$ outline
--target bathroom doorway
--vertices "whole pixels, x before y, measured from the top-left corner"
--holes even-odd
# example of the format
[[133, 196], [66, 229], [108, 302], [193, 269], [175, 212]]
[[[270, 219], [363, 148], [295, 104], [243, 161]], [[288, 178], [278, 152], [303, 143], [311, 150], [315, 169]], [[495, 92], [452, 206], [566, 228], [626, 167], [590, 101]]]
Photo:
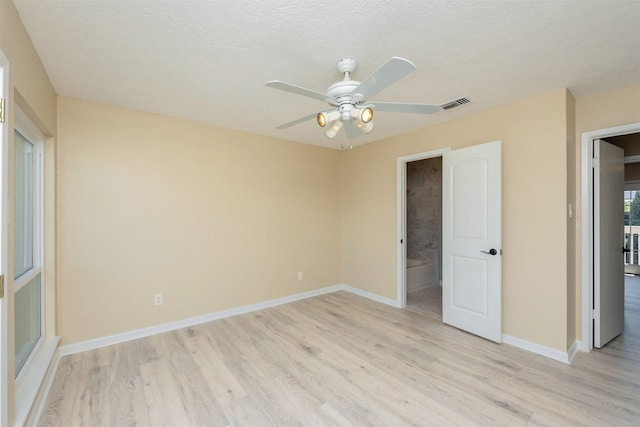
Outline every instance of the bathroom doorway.
[[407, 309], [416, 310], [442, 321], [442, 152], [424, 153], [416, 158], [406, 158], [404, 164], [404, 189], [402, 190], [404, 199], [403, 210], [405, 229], [403, 234], [406, 238], [403, 257], [405, 267], [403, 300]]
[[[502, 282], [501, 278], [502, 254], [501, 230], [502, 178], [502, 142], [498, 140], [453, 150], [449, 148], [397, 158], [398, 244], [397, 260], [398, 286], [398, 305], [402, 308], [416, 309], [449, 325], [499, 343], [502, 338]], [[421, 300], [415, 288], [407, 287], [407, 277], [414, 274], [407, 269], [407, 259], [414, 255], [413, 246], [408, 253], [407, 234], [407, 218], [414, 215], [426, 220], [440, 219], [434, 230], [438, 237], [429, 244], [421, 243], [428, 249], [436, 249], [437, 261], [428, 266], [425, 259], [418, 259], [414, 266], [425, 261], [426, 278], [418, 282], [417, 288], [428, 289]], [[442, 160], [441, 166], [430, 169], [436, 183], [431, 183], [424, 177], [424, 186], [440, 192], [430, 208], [421, 213], [407, 213], [407, 194], [413, 190], [407, 191], [407, 169], [411, 162], [438, 157]], [[428, 258], [427, 254], [417, 253], [416, 258]], [[434, 306], [434, 310], [429, 312], [429, 302]], [[440, 300], [428, 300], [429, 295]], [[406, 305], [408, 293], [410, 306]], [[412, 293], [418, 295], [414, 302]]]

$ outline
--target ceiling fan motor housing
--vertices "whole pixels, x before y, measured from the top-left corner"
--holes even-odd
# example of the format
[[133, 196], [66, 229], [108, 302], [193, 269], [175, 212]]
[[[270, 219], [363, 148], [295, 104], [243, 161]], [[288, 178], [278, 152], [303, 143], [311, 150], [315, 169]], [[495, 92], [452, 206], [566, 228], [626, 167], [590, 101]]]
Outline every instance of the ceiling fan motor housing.
[[345, 59], [340, 59], [336, 64], [336, 66], [337, 70], [341, 73], [350, 73], [354, 71], [356, 69], [357, 65], [357, 61], [353, 58], [343, 58]]
[[350, 103], [344, 103], [339, 106], [338, 109], [341, 114], [341, 120], [345, 121], [350, 120], [351, 120], [352, 116], [351, 112], [354, 108], [354, 105]]
[[347, 79], [349, 80], [343, 80], [333, 84], [327, 89], [327, 95], [338, 99], [339, 103], [346, 102], [351, 102], [352, 98], [351, 95], [356, 88], [360, 85], [360, 82], [358, 81]]

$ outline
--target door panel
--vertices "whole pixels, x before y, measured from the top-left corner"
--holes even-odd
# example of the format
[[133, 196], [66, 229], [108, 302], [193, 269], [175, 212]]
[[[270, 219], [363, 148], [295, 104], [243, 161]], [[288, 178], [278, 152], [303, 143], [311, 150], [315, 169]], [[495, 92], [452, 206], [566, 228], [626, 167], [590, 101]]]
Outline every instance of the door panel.
[[448, 152], [443, 155], [443, 322], [491, 340], [501, 343], [501, 142], [494, 142]]
[[[487, 302], [488, 290], [487, 264], [486, 260], [479, 260], [471, 258], [452, 256], [452, 270], [454, 274], [452, 278], [453, 304], [455, 307], [485, 316], [488, 312]], [[469, 283], [475, 283], [474, 287], [464, 286]]]
[[624, 197], [624, 152], [621, 148], [600, 140], [594, 140], [594, 157], [597, 161], [597, 165], [594, 169], [594, 307], [594, 346], [600, 349], [624, 330], [624, 259], [622, 251], [624, 244], [624, 213], [623, 209]]

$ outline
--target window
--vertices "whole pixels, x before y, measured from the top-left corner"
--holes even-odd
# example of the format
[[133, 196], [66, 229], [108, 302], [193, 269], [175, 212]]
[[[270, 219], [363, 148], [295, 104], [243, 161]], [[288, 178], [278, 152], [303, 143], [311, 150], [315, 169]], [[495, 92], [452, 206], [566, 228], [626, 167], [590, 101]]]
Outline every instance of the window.
[[16, 109], [16, 124], [14, 136], [14, 196], [13, 200], [14, 260], [14, 283], [15, 349], [16, 376], [17, 378], [43, 337], [43, 296], [42, 215], [43, 202], [42, 198], [43, 154], [43, 137], [23, 113]]

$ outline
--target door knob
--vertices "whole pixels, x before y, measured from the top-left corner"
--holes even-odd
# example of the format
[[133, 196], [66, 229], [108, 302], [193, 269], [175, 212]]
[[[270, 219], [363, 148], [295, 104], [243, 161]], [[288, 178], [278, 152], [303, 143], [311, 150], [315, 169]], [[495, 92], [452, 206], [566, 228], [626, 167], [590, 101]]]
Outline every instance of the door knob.
[[622, 253], [627, 253], [631, 252], [631, 250], [625, 247], [622, 248]]
[[497, 250], [492, 248], [488, 251], [480, 251], [483, 253], [489, 254], [493, 256], [498, 254]]

